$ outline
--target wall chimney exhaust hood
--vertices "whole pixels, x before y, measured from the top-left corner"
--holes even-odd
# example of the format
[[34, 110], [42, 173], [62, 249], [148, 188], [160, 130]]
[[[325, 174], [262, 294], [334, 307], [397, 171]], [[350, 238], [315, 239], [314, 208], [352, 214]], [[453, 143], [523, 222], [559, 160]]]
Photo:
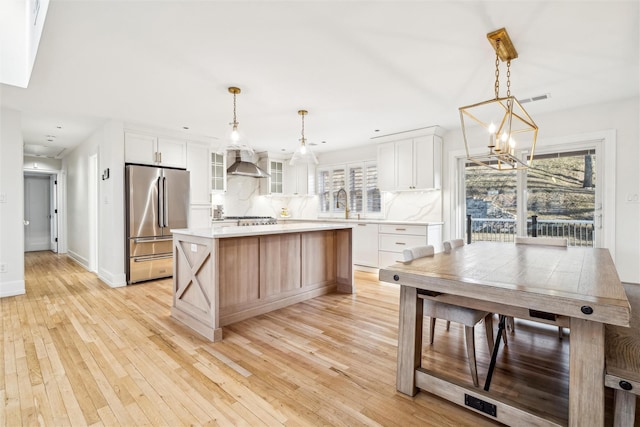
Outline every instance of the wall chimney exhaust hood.
[[252, 177], [259, 178], [265, 178], [270, 177], [270, 174], [266, 172], [253, 163], [241, 160], [241, 150], [235, 150], [235, 162], [227, 170], [227, 175], [235, 175]]

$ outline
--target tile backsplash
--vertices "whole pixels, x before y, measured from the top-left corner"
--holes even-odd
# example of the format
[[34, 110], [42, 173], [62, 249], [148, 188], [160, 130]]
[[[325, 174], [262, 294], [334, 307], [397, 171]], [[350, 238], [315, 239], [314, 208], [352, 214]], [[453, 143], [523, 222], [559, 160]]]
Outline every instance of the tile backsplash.
[[[261, 196], [259, 189], [259, 179], [239, 176], [227, 176], [227, 191], [225, 195], [214, 195], [213, 204], [223, 204], [225, 216], [268, 216], [279, 217], [282, 208], [286, 206], [292, 218], [313, 219], [318, 218], [319, 208], [319, 196]], [[382, 192], [383, 202], [383, 218], [388, 220], [407, 221], [438, 222], [442, 221], [442, 203], [441, 190], [427, 190], [425, 191], [395, 192], [396, 193]]]

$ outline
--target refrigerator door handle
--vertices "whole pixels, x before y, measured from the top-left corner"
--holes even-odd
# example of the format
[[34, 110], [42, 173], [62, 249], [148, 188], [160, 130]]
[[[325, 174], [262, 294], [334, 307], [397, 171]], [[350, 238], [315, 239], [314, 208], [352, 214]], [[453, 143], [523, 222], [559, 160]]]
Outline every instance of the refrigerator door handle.
[[163, 201], [164, 205], [163, 212], [163, 227], [168, 227], [169, 224], [168, 211], [169, 210], [167, 205], [168, 201], [168, 199], [166, 196], [167, 188], [166, 181], [166, 177], [163, 177]]
[[158, 226], [162, 228], [163, 226], [164, 228], [163, 220], [164, 222], [164, 209], [165, 205], [164, 200], [164, 195], [163, 188], [161, 185], [162, 177], [158, 177], [157, 182], [158, 205]]
[[155, 237], [144, 237], [140, 238], [134, 238], [130, 239], [136, 244], [143, 243], [152, 243], [159, 242], [172, 241], [172, 237], [164, 237], [166, 238], [159, 237], [161, 238]]

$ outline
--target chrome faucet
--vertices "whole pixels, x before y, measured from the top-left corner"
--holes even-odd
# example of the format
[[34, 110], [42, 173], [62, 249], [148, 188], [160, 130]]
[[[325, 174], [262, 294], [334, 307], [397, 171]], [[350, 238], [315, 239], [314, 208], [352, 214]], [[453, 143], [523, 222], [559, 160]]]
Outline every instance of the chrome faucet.
[[344, 207], [345, 213], [345, 219], [348, 219], [349, 217], [348, 198], [346, 190], [342, 188], [337, 192], [336, 197], [336, 208], [339, 209], [341, 208], [340, 197], [341, 194], [344, 194], [344, 201], [342, 204], [343, 209]]

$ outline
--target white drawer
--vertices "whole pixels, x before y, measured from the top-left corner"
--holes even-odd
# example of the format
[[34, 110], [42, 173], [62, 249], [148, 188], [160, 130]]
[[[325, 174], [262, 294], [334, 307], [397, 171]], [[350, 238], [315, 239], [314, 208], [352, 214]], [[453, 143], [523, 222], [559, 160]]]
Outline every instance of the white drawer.
[[405, 249], [411, 248], [417, 246], [423, 246], [427, 244], [426, 235], [419, 236], [411, 235], [387, 234], [379, 234], [379, 251], [397, 252], [401, 252]]
[[381, 224], [379, 230], [380, 233], [389, 234], [415, 235], [422, 236], [427, 236], [427, 227], [423, 225], [415, 225], [385, 224]]
[[398, 262], [403, 262], [403, 257], [401, 253], [393, 252], [380, 251], [378, 258], [378, 268], [384, 268]]

